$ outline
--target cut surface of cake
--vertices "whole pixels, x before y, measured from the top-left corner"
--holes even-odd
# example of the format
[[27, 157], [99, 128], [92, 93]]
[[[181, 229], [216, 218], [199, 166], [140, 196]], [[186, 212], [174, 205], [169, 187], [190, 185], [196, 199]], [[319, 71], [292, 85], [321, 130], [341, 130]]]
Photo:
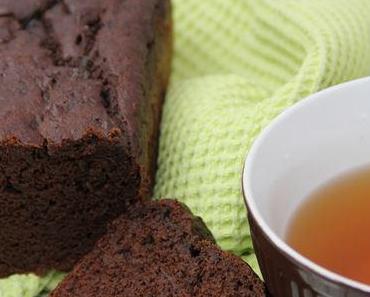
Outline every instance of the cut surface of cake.
[[72, 268], [78, 259], [92, 248], [96, 240], [106, 231], [106, 223], [121, 214], [132, 202], [149, 197], [153, 181], [161, 107], [169, 76], [171, 51], [171, 21], [169, 0], [0, 0], [0, 147], [0, 278], [14, 273], [33, 272], [41, 274], [51, 269], [66, 271]]
[[81, 260], [55, 291], [51, 293], [50, 297], [66, 297], [127, 296], [134, 297], [145, 296], [168, 297], [173, 296], [186, 297], [215, 296], [232, 297], [254, 297], [265, 296], [265, 290], [262, 281], [257, 277], [249, 266], [237, 257], [228, 253], [221, 251], [214, 242], [212, 236], [200, 218], [193, 216], [187, 208], [173, 200], [162, 200], [149, 202], [133, 207], [125, 214], [121, 216], [112, 223], [106, 235], [100, 239], [94, 249]]

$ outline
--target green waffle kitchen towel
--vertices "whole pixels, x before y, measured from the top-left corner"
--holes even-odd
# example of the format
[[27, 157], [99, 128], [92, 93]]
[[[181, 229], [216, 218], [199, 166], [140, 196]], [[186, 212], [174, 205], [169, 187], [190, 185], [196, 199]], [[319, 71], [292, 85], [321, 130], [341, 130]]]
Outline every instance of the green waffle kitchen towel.
[[[247, 221], [240, 190], [242, 164], [247, 152], [256, 136], [279, 112], [307, 95], [334, 84], [370, 74], [370, 0], [173, 0], [175, 29], [175, 53], [171, 86], [164, 109], [155, 197], [174, 197], [184, 202], [197, 214], [202, 216], [222, 247], [244, 257], [253, 267], [257, 267], [252, 248]], [[0, 281], [0, 297], [31, 297], [42, 296], [61, 279], [60, 275], [52, 274], [40, 279], [35, 276], [14, 276]]]
[[0, 297], [42, 297], [47, 296], [48, 292], [54, 289], [61, 280], [63, 278], [63, 274], [55, 272], [51, 272], [42, 278], [36, 276], [32, 274], [26, 275], [14, 275], [4, 279], [0, 279]]
[[174, 197], [185, 203], [198, 215], [202, 217], [222, 247], [242, 256], [256, 268], [256, 262], [253, 256], [249, 229], [241, 193], [241, 174], [244, 159], [255, 138], [268, 123], [283, 110], [304, 97], [329, 86], [370, 74], [370, 0], [364, 0], [174, 0], [175, 38], [175, 52], [172, 81], [165, 105], [161, 129], [158, 170], [156, 178], [155, 197]]

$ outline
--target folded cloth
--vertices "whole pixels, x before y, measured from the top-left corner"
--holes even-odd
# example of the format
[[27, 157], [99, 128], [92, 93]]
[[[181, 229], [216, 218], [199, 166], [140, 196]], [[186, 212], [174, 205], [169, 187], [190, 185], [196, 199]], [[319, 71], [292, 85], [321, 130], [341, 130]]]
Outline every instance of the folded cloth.
[[[257, 263], [252, 248], [247, 221], [240, 191], [242, 165], [246, 154], [256, 136], [279, 112], [305, 96], [331, 85], [370, 74], [370, 0], [173, 0], [175, 29], [175, 56], [173, 66], [172, 84], [164, 108], [155, 197], [174, 197], [184, 202], [197, 214], [202, 216], [222, 247], [240, 255], [256, 269]], [[29, 297], [44, 296], [48, 289], [54, 287], [62, 275], [52, 273], [42, 279], [32, 275], [11, 277], [0, 281], [0, 297]]]
[[202, 217], [222, 247], [244, 257], [257, 269], [255, 257], [249, 255], [253, 252], [241, 191], [241, 174], [244, 159], [255, 138], [270, 121], [283, 110], [304, 97], [326, 87], [370, 74], [370, 0], [364, 0], [232, 0], [174, 0], [175, 38], [175, 54], [171, 87], [165, 102], [160, 141], [158, 169], [156, 178], [155, 197], [175, 197], [188, 205], [194, 213]]
[[37, 276], [32, 274], [26, 275], [14, 275], [4, 279], [0, 279], [0, 297], [42, 297], [46, 296], [47, 292], [51, 291], [57, 286], [58, 282], [62, 280], [64, 274], [55, 272], [50, 272], [45, 276], [41, 278]]

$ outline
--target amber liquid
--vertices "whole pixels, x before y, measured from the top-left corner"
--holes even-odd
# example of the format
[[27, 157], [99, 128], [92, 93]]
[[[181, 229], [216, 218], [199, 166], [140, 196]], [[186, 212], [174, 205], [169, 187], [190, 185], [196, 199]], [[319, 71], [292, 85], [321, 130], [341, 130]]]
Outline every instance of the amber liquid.
[[297, 211], [290, 222], [287, 234], [287, 243], [301, 254], [319, 265], [348, 278], [370, 285], [370, 168], [366, 168], [335, 179], [319, 189], [310, 196]]

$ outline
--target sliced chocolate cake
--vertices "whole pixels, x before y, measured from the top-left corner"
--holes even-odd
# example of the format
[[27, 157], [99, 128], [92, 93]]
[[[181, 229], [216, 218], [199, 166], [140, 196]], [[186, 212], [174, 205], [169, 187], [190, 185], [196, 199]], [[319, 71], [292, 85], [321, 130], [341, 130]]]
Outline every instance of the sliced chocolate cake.
[[164, 200], [160, 201], [148, 202], [132, 208], [112, 223], [106, 235], [99, 240], [95, 248], [78, 263], [74, 269], [49, 297], [88, 297], [105, 296], [124, 297], [154, 296], [170, 297], [174, 296], [183, 297], [217, 296], [230, 297], [254, 297], [265, 296], [265, 290], [263, 284], [247, 264], [237, 257], [222, 251], [215, 244], [211, 235], [201, 220], [193, 216], [184, 206], [173, 200]]
[[133, 202], [149, 196], [153, 180], [161, 106], [169, 76], [171, 49], [171, 26], [169, 0], [0, 0], [0, 239], [0, 278], [14, 273], [31, 272], [42, 273], [51, 268], [64, 271], [70, 270], [77, 260], [92, 248], [95, 242], [106, 231], [106, 222], [117, 217]]

